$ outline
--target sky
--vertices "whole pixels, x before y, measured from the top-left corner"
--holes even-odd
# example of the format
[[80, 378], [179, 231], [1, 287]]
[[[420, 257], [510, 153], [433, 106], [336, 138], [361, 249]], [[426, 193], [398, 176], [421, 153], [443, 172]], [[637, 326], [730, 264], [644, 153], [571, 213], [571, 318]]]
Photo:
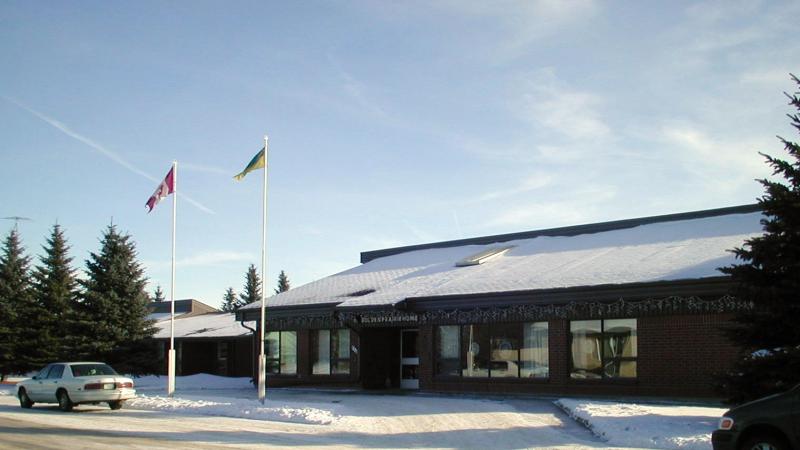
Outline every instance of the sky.
[[[218, 306], [227, 287], [241, 292], [248, 264], [261, 262], [262, 172], [253, 172], [240, 182], [232, 180], [269, 138], [266, 289], [271, 293], [282, 269], [295, 287], [358, 265], [360, 251], [438, 241], [754, 203], [763, 191], [755, 180], [771, 174], [759, 152], [785, 156], [777, 135], [798, 140], [785, 115], [792, 112], [783, 93], [797, 90], [788, 73], [800, 73], [800, 42], [794, 39], [800, 6], [797, 1], [605, 2], [591, 0], [471, 1], [206, 1], [4, 1], [0, 2], [0, 171], [3, 181], [0, 215], [32, 218], [17, 224], [28, 253], [36, 262], [55, 222], [64, 228], [76, 269], [81, 271], [109, 223], [132, 236], [152, 291], [159, 284], [169, 297], [172, 195], [147, 214], [144, 205], [174, 161], [178, 161], [176, 298], [194, 298]], [[15, 221], [1, 220], [0, 235], [7, 236]]]

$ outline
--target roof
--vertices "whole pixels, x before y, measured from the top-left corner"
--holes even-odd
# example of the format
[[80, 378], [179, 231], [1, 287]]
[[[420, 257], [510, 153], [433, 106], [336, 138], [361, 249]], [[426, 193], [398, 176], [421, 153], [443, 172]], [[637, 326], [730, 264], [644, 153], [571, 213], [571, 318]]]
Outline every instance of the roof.
[[[176, 317], [174, 324], [175, 328], [174, 333], [175, 338], [204, 338], [235, 337], [246, 336], [250, 335], [251, 331], [244, 327], [236, 319], [234, 313], [208, 313], [199, 315], [187, 315]], [[170, 319], [168, 317], [155, 324], [158, 330], [153, 337], [157, 339], [168, 339], [170, 336]], [[252, 328], [256, 325], [253, 321], [245, 323]]]
[[[411, 298], [478, 294], [679, 280], [693, 280], [721, 276], [717, 268], [732, 264], [735, 258], [729, 250], [743, 245], [745, 240], [762, 234], [761, 215], [756, 204], [736, 207], [510, 234], [428, 244], [362, 253], [363, 264], [266, 299], [268, 308], [306, 308], [316, 305], [335, 305], [340, 308], [387, 307]], [[457, 266], [458, 262], [498, 247], [512, 247], [477, 265]], [[246, 310], [260, 307], [260, 301], [241, 308]]]
[[[176, 316], [204, 314], [211, 313], [216, 313], [220, 310], [194, 299], [175, 300], [174, 308]], [[171, 308], [172, 306], [170, 301], [162, 301], [160, 302], [152, 302], [148, 303], [147, 307], [151, 313], [146, 317], [150, 320], [154, 320], [158, 321], [171, 316]]]

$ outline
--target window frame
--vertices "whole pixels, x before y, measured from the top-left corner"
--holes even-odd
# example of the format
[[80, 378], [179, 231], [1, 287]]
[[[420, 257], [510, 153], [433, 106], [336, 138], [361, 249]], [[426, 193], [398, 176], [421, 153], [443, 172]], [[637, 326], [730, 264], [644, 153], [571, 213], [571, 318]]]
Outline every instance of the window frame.
[[[298, 357], [297, 344], [297, 331], [293, 330], [276, 330], [267, 332], [266, 334], [274, 333], [278, 333], [278, 338], [277, 357], [271, 357], [271, 355], [265, 355], [265, 371], [267, 376], [294, 377], [298, 377], [298, 366], [297, 361]], [[294, 373], [283, 373], [283, 367], [284, 333], [295, 333], [295, 339], [294, 354], [295, 358]], [[269, 362], [273, 362], [277, 363], [278, 372], [268, 372]], [[269, 347], [265, 343], [265, 348]], [[267, 338], [265, 334], [265, 341]]]
[[[550, 363], [550, 340], [549, 336], [551, 329], [549, 320], [539, 320], [537, 321], [482, 323], [456, 324], [443, 324], [435, 325], [434, 336], [432, 343], [432, 353], [434, 361], [434, 378], [446, 380], [448, 379], [472, 382], [476, 380], [483, 381], [487, 380], [512, 383], [537, 383], [548, 382], [551, 376]], [[489, 362], [486, 376], [463, 376], [463, 370], [465, 363], [465, 357], [463, 337], [464, 328], [472, 325], [485, 326], [488, 330], [488, 337], [489, 353], [491, 354], [493, 342], [500, 337], [495, 331], [497, 326], [514, 326], [518, 327], [519, 340], [516, 351], [517, 355], [516, 363], [517, 369], [517, 376], [492, 376], [491, 359]], [[523, 353], [525, 324], [545, 323], [547, 327], [548, 339], [547, 351], [548, 357], [548, 366], [547, 376], [537, 377], [522, 377], [522, 357]], [[457, 345], [459, 349], [457, 361], [458, 365], [457, 374], [440, 373], [439, 368], [439, 350], [438, 345], [441, 333], [440, 328], [446, 326], [454, 326], [458, 328], [456, 335], [458, 340]], [[450, 358], [445, 361], [456, 361], [456, 358]]]
[[[315, 355], [313, 360], [310, 361], [310, 371], [312, 377], [349, 377], [352, 373], [352, 341], [351, 330], [348, 328], [322, 328], [310, 330], [313, 335], [309, 340], [309, 348], [310, 350], [309, 355]], [[319, 337], [321, 331], [328, 331], [328, 373], [314, 373], [314, 366], [318, 361], [319, 356], [316, 349], [319, 345]], [[346, 357], [341, 357], [333, 344], [338, 341], [340, 333], [347, 335], [348, 346], [347, 346]], [[336, 369], [340, 363], [344, 363], [347, 368], [347, 372], [338, 372]], [[336, 339], [333, 338], [336, 333]]]
[[[638, 332], [639, 328], [638, 318], [634, 317], [622, 317], [620, 318], [599, 318], [569, 320], [568, 324], [569, 338], [568, 342], [569, 356], [569, 369], [567, 378], [572, 382], [585, 383], [630, 383], [638, 381], [639, 377], [638, 352]], [[585, 322], [588, 321], [600, 321], [599, 347], [600, 353], [599, 357], [600, 361], [600, 377], [596, 378], [581, 378], [573, 377], [574, 369], [574, 360], [572, 352], [574, 336], [571, 327], [572, 322]], [[635, 352], [636, 356], [630, 357], [606, 357], [605, 353], [606, 333], [606, 321], [611, 321], [614, 320], [630, 320], [634, 321], [635, 327], [636, 345]], [[632, 377], [624, 377], [618, 376], [614, 377], [606, 375], [606, 364], [613, 361], [626, 362], [634, 362], [636, 365], [636, 375]]]

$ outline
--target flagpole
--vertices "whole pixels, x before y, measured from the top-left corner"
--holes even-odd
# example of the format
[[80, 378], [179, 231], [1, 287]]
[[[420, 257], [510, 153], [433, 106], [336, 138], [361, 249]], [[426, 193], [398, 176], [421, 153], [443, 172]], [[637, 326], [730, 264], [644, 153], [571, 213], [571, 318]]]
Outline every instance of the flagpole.
[[265, 343], [265, 330], [266, 326], [265, 321], [266, 281], [266, 265], [267, 261], [266, 254], [266, 242], [267, 234], [266, 230], [267, 218], [267, 171], [269, 167], [267, 163], [268, 151], [268, 136], [264, 135], [264, 165], [263, 188], [263, 211], [262, 234], [262, 255], [261, 274], [262, 286], [261, 293], [260, 326], [260, 333], [261, 347], [259, 359], [259, 371], [258, 394], [260, 402], [264, 405], [266, 397], [266, 366]]
[[170, 336], [170, 346], [168, 354], [168, 380], [167, 393], [169, 397], [173, 397], [175, 388], [175, 359], [174, 332], [175, 306], [175, 283], [176, 261], [176, 222], [177, 200], [177, 161], [173, 161], [173, 189], [174, 193], [173, 198], [172, 231], [172, 253], [171, 276], [171, 301]]

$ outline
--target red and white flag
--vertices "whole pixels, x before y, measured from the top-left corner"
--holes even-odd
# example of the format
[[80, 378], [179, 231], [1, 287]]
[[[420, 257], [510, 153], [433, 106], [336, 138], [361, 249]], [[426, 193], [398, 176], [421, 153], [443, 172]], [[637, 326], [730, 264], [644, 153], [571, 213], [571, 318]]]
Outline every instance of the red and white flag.
[[166, 197], [170, 194], [174, 193], [175, 188], [174, 169], [173, 166], [167, 174], [164, 180], [162, 181], [153, 194], [146, 203], [146, 207], [148, 208], [148, 212], [151, 212], [161, 199]]

